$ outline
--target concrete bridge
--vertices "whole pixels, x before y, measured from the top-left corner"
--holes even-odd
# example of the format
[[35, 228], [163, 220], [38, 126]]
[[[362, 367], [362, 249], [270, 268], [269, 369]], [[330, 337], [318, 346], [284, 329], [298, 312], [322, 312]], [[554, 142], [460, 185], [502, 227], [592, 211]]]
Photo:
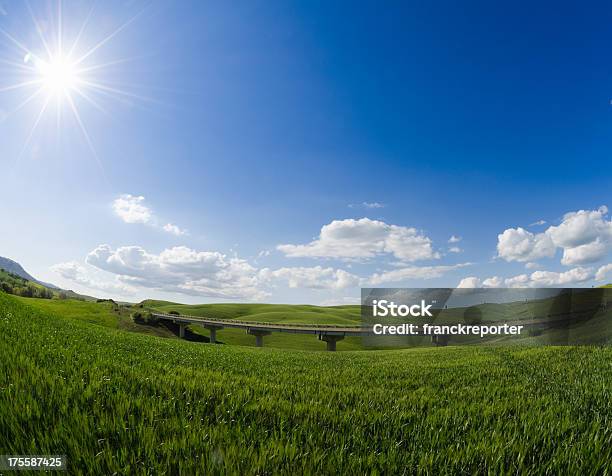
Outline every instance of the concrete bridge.
[[247, 334], [254, 336], [257, 347], [263, 347], [264, 337], [269, 335], [273, 332], [280, 332], [298, 334], [308, 334], [317, 336], [319, 340], [326, 342], [327, 351], [335, 351], [337, 342], [348, 336], [360, 336], [372, 334], [371, 328], [355, 327], [344, 327], [329, 325], [277, 324], [207, 318], [194, 316], [169, 314], [152, 312], [152, 316], [162, 320], [170, 321], [179, 325], [179, 337], [184, 338], [187, 325], [195, 324], [200, 325], [210, 332], [210, 343], [216, 343], [217, 331], [226, 328], [233, 328], [244, 329]]
[[[374, 334], [371, 327], [345, 327], [330, 325], [319, 325], [264, 323], [235, 320], [227, 320], [185, 315], [169, 314], [152, 312], [151, 315], [159, 319], [173, 322], [179, 325], [179, 337], [184, 339], [186, 326], [193, 324], [200, 325], [210, 331], [210, 343], [215, 343], [217, 331], [226, 328], [236, 328], [243, 329], [250, 335], [255, 336], [256, 347], [263, 347], [264, 337], [269, 335], [273, 332], [280, 332], [298, 334], [309, 334], [317, 336], [319, 340], [326, 342], [327, 351], [335, 351], [337, 342], [348, 336], [365, 336]], [[520, 325], [527, 329], [532, 328], [544, 329], [576, 321], [576, 316], [572, 314], [560, 313], [560, 314], [535, 317], [529, 319], [499, 322], [501, 324]], [[451, 335], [431, 335], [431, 343], [437, 346], [447, 346]], [[594, 315], [598, 311], [607, 311], [611, 304], [609, 300], [592, 309], [588, 309], [585, 313]], [[477, 325], [495, 325], [496, 321], [483, 321]], [[453, 323], [435, 323], [441, 325]]]

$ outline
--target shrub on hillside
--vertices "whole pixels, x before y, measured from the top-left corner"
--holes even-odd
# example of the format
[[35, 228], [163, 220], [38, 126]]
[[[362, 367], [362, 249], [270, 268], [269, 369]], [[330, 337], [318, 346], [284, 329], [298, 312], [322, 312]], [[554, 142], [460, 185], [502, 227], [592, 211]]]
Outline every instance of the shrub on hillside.
[[132, 319], [135, 323], [145, 325], [156, 325], [158, 322], [158, 318], [154, 316], [149, 312], [143, 312], [137, 311], [132, 314]]

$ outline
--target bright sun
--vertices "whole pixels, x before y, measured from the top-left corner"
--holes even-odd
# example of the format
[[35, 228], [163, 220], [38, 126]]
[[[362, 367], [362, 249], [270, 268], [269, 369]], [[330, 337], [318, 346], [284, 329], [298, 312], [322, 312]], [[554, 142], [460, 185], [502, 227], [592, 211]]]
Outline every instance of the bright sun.
[[65, 57], [59, 55], [47, 61], [40, 60], [36, 62], [36, 69], [45, 88], [51, 93], [57, 95], [65, 95], [79, 85], [79, 75], [75, 64]]
[[26, 36], [35, 44], [30, 46], [7, 31], [0, 24], [0, 35], [17, 49], [15, 56], [23, 61], [0, 58], [0, 63], [11, 66], [16, 79], [6, 85], [6, 75], [0, 75], [0, 93], [13, 93], [24, 88], [28, 93], [9, 114], [13, 114], [37, 98], [41, 100], [40, 110], [35, 116], [19, 157], [24, 153], [49, 106], [55, 105], [57, 113], [56, 128], [60, 128], [64, 115], [62, 111], [65, 107], [71, 112], [95, 158], [99, 160], [89, 134], [81, 117], [80, 107], [81, 103], [86, 103], [103, 112], [107, 112], [99, 103], [99, 99], [131, 100], [148, 99], [130, 92], [104, 79], [104, 74], [112, 74], [112, 66], [129, 61], [135, 58], [121, 58], [105, 63], [95, 62], [95, 53], [125, 29], [142, 14], [144, 10], [139, 12], [91, 47], [83, 48], [82, 40], [87, 26], [94, 12], [93, 5], [79, 29], [73, 28], [69, 29], [78, 33], [72, 38], [67, 38], [63, 27], [62, 0], [56, 0], [57, 8], [57, 19], [46, 18], [42, 22], [28, 5], [34, 28], [39, 40], [31, 33]]

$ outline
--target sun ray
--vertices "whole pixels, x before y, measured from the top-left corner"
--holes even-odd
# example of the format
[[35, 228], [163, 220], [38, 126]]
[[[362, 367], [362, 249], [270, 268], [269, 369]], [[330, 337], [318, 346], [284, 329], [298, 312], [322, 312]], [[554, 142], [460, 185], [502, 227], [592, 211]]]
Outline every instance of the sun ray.
[[40, 88], [29, 96], [17, 106], [7, 113], [7, 117], [17, 112], [28, 104], [41, 94], [44, 90], [45, 89], [44, 87], [40, 87]]
[[26, 73], [30, 73], [30, 74], [35, 72], [35, 68], [32, 67], [27, 64], [26, 64], [4, 59], [0, 59], [0, 63], [3, 64], [16, 68], [18, 68], [22, 70]]
[[81, 63], [92, 54], [126, 28], [145, 12], [144, 8], [138, 13], [131, 18], [98, 43], [82, 56], [75, 61], [75, 65], [79, 65]]
[[58, 52], [63, 52], [62, 43], [63, 34], [62, 21], [62, 0], [58, 0], [58, 21], [57, 36], [57, 40], [58, 44], [57, 49]]
[[0, 26], [0, 33], [1, 33], [20, 49], [21, 49], [24, 53], [32, 55], [33, 58], [40, 59], [37, 56], [18, 40], [11, 35], [2, 28]]
[[87, 26], [88, 25], [94, 11], [96, 4], [94, 1], [91, 7], [76, 36], [68, 53], [68, 57], [72, 57], [73, 54]]
[[52, 55], [51, 51], [47, 42], [43, 34], [42, 29], [33, 12], [30, 4], [29, 0], [26, 0], [26, 5], [29, 12], [32, 20], [35, 26], [35, 30], [36, 30], [41, 41], [49, 57], [53, 56]]
[[83, 79], [80, 82], [92, 88], [115, 94], [124, 96], [144, 101], [151, 102], [159, 102], [152, 98], [132, 93], [96, 82], [91, 81]]
[[81, 89], [75, 86], [74, 91], [93, 106], [97, 109], [104, 114], [108, 116], [110, 115], [107, 110], [104, 109], [98, 102], [94, 100], [91, 96]]
[[35, 120], [31, 129], [30, 130], [23, 147], [18, 155], [15, 163], [14, 168], [16, 168], [20, 161], [23, 155], [27, 149], [36, 129], [42, 118], [46, 110], [51, 98], [52, 97], [48, 95], [43, 104]]
[[106, 181], [107, 180], [106, 173], [104, 169], [103, 165], [98, 155], [88, 132], [87, 131], [73, 100], [69, 93], [65, 96], [71, 108], [75, 118], [81, 130], [92, 153]]
[[40, 79], [34, 79], [36, 80], [32, 80], [26, 81], [8, 86], [1, 88], [0, 87], [0, 92], [4, 92], [19, 89], [24, 88], [28, 86], [37, 84], [41, 84], [44, 82]]
[[75, 69], [78, 74], [84, 74], [88, 73], [120, 64], [122, 64], [137, 60], [143, 59], [152, 55], [140, 55], [138, 56], [134, 56], [115, 60], [104, 63], [97, 64], [84, 68]]

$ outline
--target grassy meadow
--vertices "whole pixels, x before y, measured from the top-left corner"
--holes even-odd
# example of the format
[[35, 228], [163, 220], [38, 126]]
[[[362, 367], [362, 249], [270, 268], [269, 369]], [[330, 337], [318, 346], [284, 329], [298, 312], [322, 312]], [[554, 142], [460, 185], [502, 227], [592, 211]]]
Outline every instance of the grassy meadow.
[[328, 473], [473, 474], [610, 474], [612, 467], [612, 350], [604, 347], [547, 347], [521, 348], [499, 347], [457, 347], [334, 353], [202, 344], [127, 332], [111, 321], [112, 309], [103, 325], [93, 325], [85, 319], [64, 316], [61, 309], [42, 308], [38, 302], [0, 294], [0, 429], [3, 454], [67, 454], [71, 474], [324, 474]]

